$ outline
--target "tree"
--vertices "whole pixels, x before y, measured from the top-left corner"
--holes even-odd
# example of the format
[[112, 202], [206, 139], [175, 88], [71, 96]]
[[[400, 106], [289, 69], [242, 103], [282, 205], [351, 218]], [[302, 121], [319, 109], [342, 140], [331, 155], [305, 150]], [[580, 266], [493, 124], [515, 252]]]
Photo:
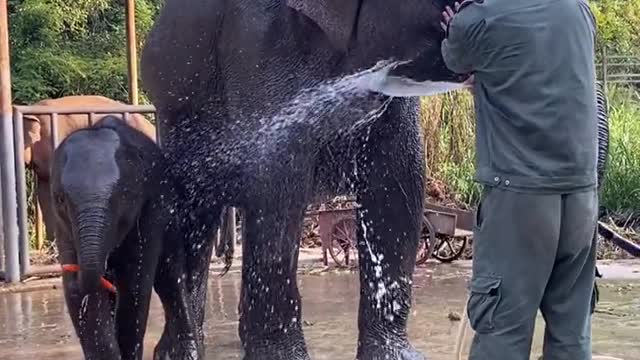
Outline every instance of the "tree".
[[[125, 7], [123, 1], [103, 0], [9, 0], [10, 38], [12, 69], [13, 102], [19, 104], [31, 103], [46, 98], [82, 94], [99, 94], [122, 101], [127, 101], [127, 80]], [[150, 28], [161, 4], [159, 0], [136, 0], [137, 35], [139, 49]]]
[[618, 53], [640, 55], [640, 0], [593, 0], [589, 2], [597, 21], [598, 29], [599, 50], [606, 44], [607, 49], [613, 50]]

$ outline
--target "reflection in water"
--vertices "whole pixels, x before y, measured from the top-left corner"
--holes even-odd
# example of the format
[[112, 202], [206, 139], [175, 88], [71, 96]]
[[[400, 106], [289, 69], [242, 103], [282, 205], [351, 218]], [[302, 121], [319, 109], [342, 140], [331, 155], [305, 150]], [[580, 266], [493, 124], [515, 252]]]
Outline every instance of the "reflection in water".
[[[68, 316], [61, 290], [18, 294], [0, 295], [0, 359], [28, 360], [79, 359], [82, 355]], [[357, 339], [357, 314], [359, 283], [357, 273], [339, 273], [320, 276], [306, 275], [299, 276], [299, 285], [303, 300], [303, 325], [311, 357], [318, 360], [354, 359]], [[450, 266], [439, 265], [433, 275], [425, 268], [418, 268], [414, 284], [414, 300], [409, 326], [411, 341], [434, 360], [448, 360], [452, 358], [456, 333], [459, 323], [448, 320], [449, 312], [462, 312], [466, 297], [467, 271]], [[640, 359], [640, 345], [637, 340], [640, 333], [640, 282], [619, 292], [622, 285], [610, 282], [602, 286], [601, 309], [607, 313], [597, 313], [594, 322], [594, 352], [629, 359]], [[207, 359], [224, 360], [241, 358], [240, 344], [237, 333], [237, 308], [240, 291], [240, 275], [233, 273], [220, 279], [212, 273], [208, 294], [207, 319], [205, 323], [207, 340]], [[160, 336], [163, 324], [162, 308], [154, 295], [146, 340], [145, 359], [151, 359], [153, 346]], [[534, 354], [540, 353], [542, 324], [541, 320], [536, 330], [537, 337], [534, 343]]]

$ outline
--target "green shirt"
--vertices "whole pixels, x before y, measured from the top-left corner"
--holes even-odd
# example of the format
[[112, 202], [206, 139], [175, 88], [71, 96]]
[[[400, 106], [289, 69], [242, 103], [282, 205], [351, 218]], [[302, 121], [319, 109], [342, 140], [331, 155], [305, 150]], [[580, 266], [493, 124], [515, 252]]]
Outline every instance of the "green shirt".
[[446, 64], [453, 71], [459, 73], [475, 73], [475, 83], [473, 89], [477, 122], [476, 131], [476, 181], [489, 185], [529, 192], [566, 193], [596, 186], [597, 132], [594, 49], [596, 27], [593, 16], [587, 4], [581, 0], [485, 0], [466, 4], [454, 17], [449, 26], [447, 37], [442, 44], [442, 53]]

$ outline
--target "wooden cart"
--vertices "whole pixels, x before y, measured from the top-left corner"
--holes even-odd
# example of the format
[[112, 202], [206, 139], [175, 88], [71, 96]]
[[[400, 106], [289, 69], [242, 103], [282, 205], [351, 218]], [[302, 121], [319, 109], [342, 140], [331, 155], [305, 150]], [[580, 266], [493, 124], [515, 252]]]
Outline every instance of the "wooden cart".
[[[423, 218], [423, 225], [416, 260], [416, 265], [423, 265], [432, 256], [442, 262], [451, 262], [459, 258], [465, 250], [469, 240], [472, 236], [473, 218], [473, 212], [440, 206], [432, 203], [426, 203]], [[348, 206], [337, 209], [321, 209], [316, 212], [318, 216], [319, 234], [321, 239], [324, 265], [328, 266], [328, 254], [338, 266], [343, 267], [354, 266], [358, 258], [357, 254], [356, 233], [357, 223], [355, 206]]]

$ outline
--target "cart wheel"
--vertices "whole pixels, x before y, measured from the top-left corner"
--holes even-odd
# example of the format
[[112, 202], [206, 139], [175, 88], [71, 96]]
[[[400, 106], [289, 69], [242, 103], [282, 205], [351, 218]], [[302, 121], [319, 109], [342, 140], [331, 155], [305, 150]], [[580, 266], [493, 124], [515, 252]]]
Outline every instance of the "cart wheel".
[[430, 253], [429, 249], [432, 248], [431, 244], [435, 244], [436, 240], [435, 231], [432, 225], [428, 220], [426, 216], [423, 216], [423, 226], [421, 232], [417, 253], [416, 266], [422, 265], [428, 261]]
[[466, 247], [468, 241], [467, 237], [461, 237], [441, 236], [438, 242], [436, 247], [433, 252], [433, 256], [440, 261], [444, 263], [449, 263], [453, 261], [458, 259], [463, 253]]
[[329, 249], [329, 253], [337, 265], [341, 267], [349, 266], [351, 261], [355, 260], [357, 256], [356, 229], [356, 221], [353, 219], [342, 219], [333, 228]]

